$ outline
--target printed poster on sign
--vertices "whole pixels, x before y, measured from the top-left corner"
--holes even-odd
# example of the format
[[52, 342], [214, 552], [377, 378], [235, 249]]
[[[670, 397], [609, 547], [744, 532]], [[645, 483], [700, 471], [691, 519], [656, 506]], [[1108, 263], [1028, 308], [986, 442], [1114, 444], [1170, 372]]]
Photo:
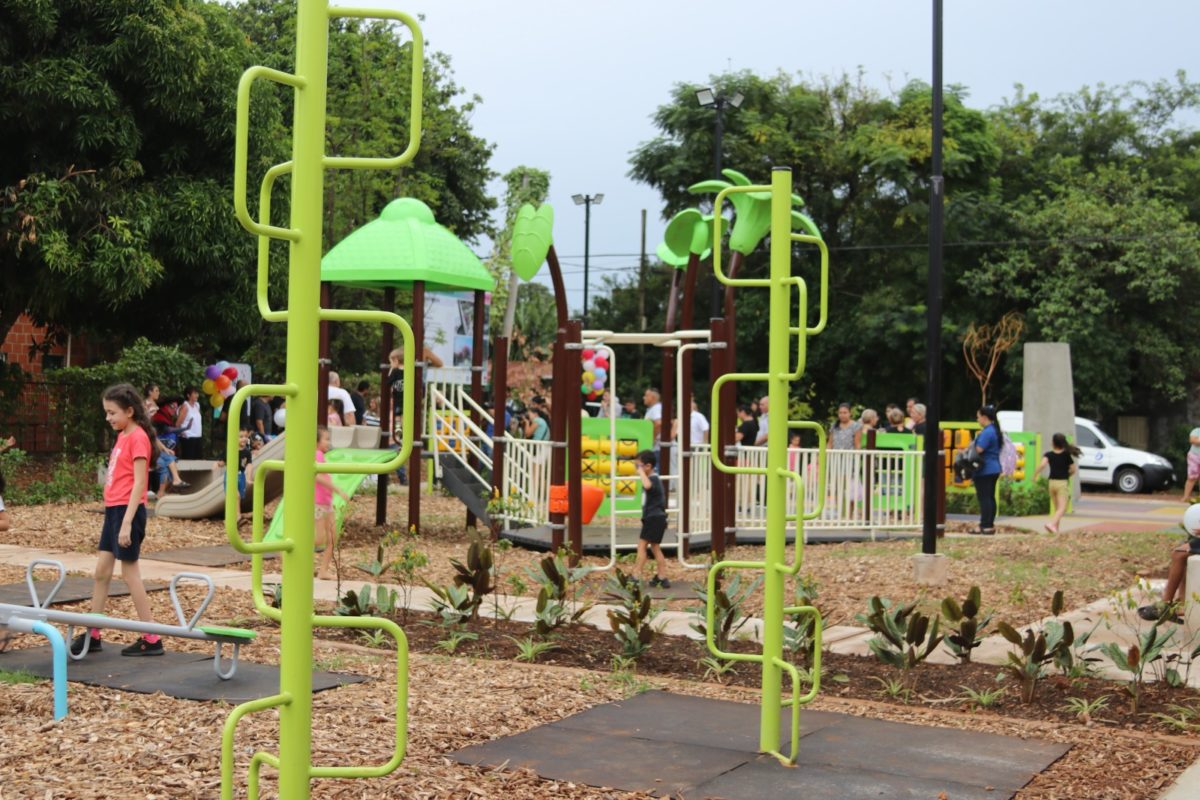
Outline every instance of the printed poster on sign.
[[[427, 367], [426, 374], [429, 382], [470, 384], [474, 334], [474, 292], [427, 292], [425, 306], [425, 345], [442, 361], [443, 367]], [[490, 301], [490, 293], [485, 295], [485, 308], [484, 319], [488, 319], [486, 306]], [[487, 367], [487, 352], [484, 352], [484, 363]], [[490, 380], [485, 372], [484, 383]]]

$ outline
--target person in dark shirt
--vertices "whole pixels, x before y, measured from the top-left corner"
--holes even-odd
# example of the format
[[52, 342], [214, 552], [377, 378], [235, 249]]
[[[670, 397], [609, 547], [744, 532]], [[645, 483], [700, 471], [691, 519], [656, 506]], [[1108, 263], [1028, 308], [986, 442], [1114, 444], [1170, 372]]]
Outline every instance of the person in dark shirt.
[[671, 588], [670, 580], [665, 576], [666, 562], [661, 546], [667, 523], [665, 496], [661, 481], [655, 470], [657, 463], [657, 455], [651, 450], [643, 450], [637, 456], [637, 467], [642, 481], [642, 527], [639, 535], [637, 559], [633, 573], [641, 580], [647, 559], [647, 549], [652, 550], [656, 563], [656, 576], [650, 580], [650, 587]]
[[272, 412], [266, 400], [260, 396], [253, 396], [250, 401], [251, 431], [265, 438], [272, 435], [273, 429]]
[[1049, 490], [1055, 509], [1054, 518], [1044, 526], [1049, 533], [1057, 533], [1059, 524], [1067, 509], [1070, 495], [1069, 488], [1069, 479], [1078, 470], [1073, 459], [1082, 454], [1078, 448], [1070, 444], [1063, 433], [1055, 433], [1052, 437], [1052, 450], [1045, 452], [1037, 470], [1038, 474], [1047, 467], [1049, 471]]
[[737, 412], [740, 421], [735, 434], [736, 443], [748, 447], [754, 445], [758, 437], [759, 425], [754, 416], [752, 408], [749, 404], [738, 405]]
[[357, 385], [355, 391], [350, 392], [351, 399], [353, 406], [353, 411], [356, 425], [363, 425], [367, 406], [365, 395], [371, 386], [368, 380], [361, 380]]
[[927, 409], [925, 405], [921, 403], [913, 403], [912, 417], [913, 423], [912, 428], [912, 432], [920, 436], [924, 436], [926, 431], [926, 419]]

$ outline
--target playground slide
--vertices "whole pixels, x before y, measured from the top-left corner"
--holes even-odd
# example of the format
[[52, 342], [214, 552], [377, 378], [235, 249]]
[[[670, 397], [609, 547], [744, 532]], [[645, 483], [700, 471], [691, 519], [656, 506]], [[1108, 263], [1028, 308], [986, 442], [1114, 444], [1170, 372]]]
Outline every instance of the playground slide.
[[[395, 457], [396, 450], [366, 449], [347, 449], [331, 449], [326, 455], [326, 461], [330, 463], [353, 463], [358, 464], [386, 462]], [[348, 496], [352, 496], [368, 476], [361, 474], [332, 474], [332, 481]], [[264, 542], [283, 538], [284, 498], [276, 508], [270, 525], [264, 537]], [[339, 530], [345, 516], [347, 501], [335, 493], [333, 499], [333, 506], [337, 519], [337, 525]]]
[[[170, 494], [159, 499], [155, 508], [155, 516], [189, 519], [202, 519], [223, 515], [225, 498], [225, 469], [213, 470], [212, 479], [193, 492], [182, 494]], [[266, 443], [255, 455], [253, 462], [257, 463], [270, 459], [283, 459], [286, 435], [281, 435]], [[281, 490], [281, 481], [278, 475], [271, 475], [266, 490], [266, 503], [274, 500]]]

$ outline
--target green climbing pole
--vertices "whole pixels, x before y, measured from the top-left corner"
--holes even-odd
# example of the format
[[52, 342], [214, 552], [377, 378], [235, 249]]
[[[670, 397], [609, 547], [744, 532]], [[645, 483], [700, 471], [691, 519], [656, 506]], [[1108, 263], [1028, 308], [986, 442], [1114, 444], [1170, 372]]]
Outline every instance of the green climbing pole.
[[[707, 646], [718, 658], [762, 664], [762, 703], [759, 750], [789, 764], [795, 763], [798, 752], [800, 706], [811, 701], [819, 691], [822, 621], [818, 610], [810, 606], [785, 606], [785, 582], [800, 571], [803, 551], [803, 521], [820, 516], [825, 494], [825, 438], [823, 428], [814, 422], [788, 420], [789, 383], [802, 377], [805, 368], [807, 339], [825, 329], [827, 317], [828, 250], [819, 236], [792, 232], [791, 169], [775, 168], [770, 186], [732, 185], [719, 192], [713, 206], [720, 209], [727, 194], [770, 192], [770, 277], [763, 279], [729, 279], [721, 269], [721, 215], [714, 218], [714, 273], [723, 284], [770, 290], [768, 373], [729, 373], [716, 380], [712, 388], [712, 418], [718, 419], [720, 388], [727, 381], [765, 381], [773, 417], [768, 432], [766, 468], [739, 467], [726, 464], [715, 448], [712, 457], [719, 470], [732, 474], [763, 474], [766, 481], [766, 542], [763, 562], [725, 561], [715, 564], [708, 573]], [[725, 653], [714, 643], [716, 581], [721, 570], [751, 569], [764, 571], [763, 653], [759, 654]], [[803, 477], [787, 468], [788, 431], [798, 429], [814, 430], [819, 439], [818, 498], [814, 509], [806, 514]], [[783, 628], [786, 615], [810, 615], [814, 624], [814, 663], [810, 665], [811, 687], [802, 696], [800, 673], [783, 656]], [[816, 326], [807, 326], [807, 283], [790, 273], [793, 242], [818, 246], [821, 260], [819, 320]], [[791, 708], [791, 748], [788, 757], [780, 752], [781, 708]], [[788, 522], [796, 523], [795, 554], [790, 565], [786, 560], [786, 531]], [[788, 481], [796, 485], [797, 514], [787, 514]], [[782, 695], [782, 672], [790, 673], [792, 692], [786, 700]], [[798, 324], [792, 325], [792, 289], [797, 293]], [[795, 336], [796, 365], [789, 368], [790, 344]]]
[[[396, 457], [385, 463], [316, 463], [318, 330], [320, 321], [384, 322], [398, 328], [410, 363], [415, 360], [413, 332], [406, 321], [392, 312], [319, 308], [324, 176], [327, 169], [396, 169], [412, 161], [420, 140], [423, 67], [423, 38], [416, 22], [410, 15], [386, 10], [332, 7], [324, 0], [299, 0], [297, 5], [295, 74], [257, 66], [245, 71], [238, 87], [234, 187], [234, 208], [241, 225], [259, 238], [257, 300], [263, 319], [287, 325], [287, 373], [284, 385], [246, 385], [230, 399], [230, 418], [235, 418], [250, 395], [282, 395], [287, 398], [289, 443], [284, 460], [266, 461], [257, 469], [253, 486], [253, 521], [251, 542], [245, 542], [237, 530], [238, 499], [233, 470], [227, 470], [226, 529], [230, 542], [239, 551], [252, 554], [252, 592], [257, 611], [281, 624], [280, 686], [278, 694], [238, 705], [227, 719], [222, 736], [222, 800], [234, 797], [234, 736], [237, 722], [246, 714], [274, 708], [279, 710], [279, 753], [255, 752], [248, 765], [247, 795], [258, 799], [260, 771], [264, 765], [278, 771], [279, 796], [285, 800], [307, 800], [312, 778], [376, 777], [388, 774], [402, 762], [407, 744], [407, 643], [402, 630], [390, 619], [330, 617], [313, 614], [314, 485], [316, 473], [379, 474], [393, 471], [406, 461], [412, 449], [413, 382], [406, 382], [403, 398], [404, 425]], [[340, 18], [386, 19], [402, 23], [411, 32], [413, 56], [409, 140], [404, 152], [393, 158], [328, 157], [324, 152], [329, 21]], [[312, 703], [312, 632], [314, 625], [387, 630], [397, 641], [396, 735], [394, 753], [387, 762], [372, 766], [318, 766], [311, 763]], [[260, 189], [259, 221], [250, 217], [246, 202], [249, 104], [252, 84], [260, 78], [291, 87], [294, 93], [293, 160], [268, 169]], [[267, 473], [282, 470], [287, 503], [282, 540], [263, 542], [263, 491]], [[289, 243], [288, 309], [272, 310], [267, 299], [269, 239], [282, 239]], [[285, 604], [282, 611], [267, 604], [262, 591], [262, 553], [282, 552]], [[271, 191], [277, 178], [291, 175], [290, 227], [270, 226]], [[235, 463], [237, 454], [236, 430], [231, 429], [227, 442], [226, 463]]]

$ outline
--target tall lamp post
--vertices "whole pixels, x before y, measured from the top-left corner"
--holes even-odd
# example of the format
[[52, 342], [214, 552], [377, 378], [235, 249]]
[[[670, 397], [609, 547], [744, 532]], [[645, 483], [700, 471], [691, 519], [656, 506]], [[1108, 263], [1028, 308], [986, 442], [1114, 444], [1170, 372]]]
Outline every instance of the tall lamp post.
[[[726, 108], [739, 108], [745, 99], [741, 91], [726, 95], [708, 87], [696, 90], [696, 98], [699, 105], [705, 108], [711, 108], [715, 110], [713, 147], [714, 153], [714, 174], [717, 179], [722, 178], [723, 139], [723, 114]], [[721, 316], [721, 306], [722, 288], [720, 283], [714, 279], [711, 303], [711, 317], [716, 318]], [[721, 209], [714, 209], [714, 214], [719, 214]]]
[[585, 226], [584, 271], [583, 303], [582, 320], [586, 325], [588, 313], [589, 267], [590, 233], [590, 209], [593, 204], [600, 205], [604, 196], [601, 192], [594, 195], [586, 195], [576, 194], [571, 197], [575, 204], [585, 206]]

